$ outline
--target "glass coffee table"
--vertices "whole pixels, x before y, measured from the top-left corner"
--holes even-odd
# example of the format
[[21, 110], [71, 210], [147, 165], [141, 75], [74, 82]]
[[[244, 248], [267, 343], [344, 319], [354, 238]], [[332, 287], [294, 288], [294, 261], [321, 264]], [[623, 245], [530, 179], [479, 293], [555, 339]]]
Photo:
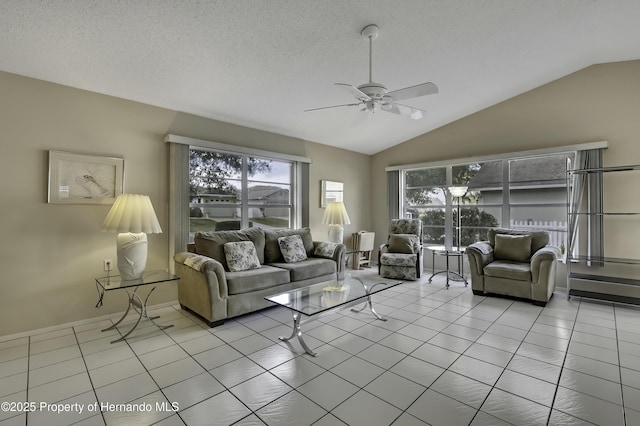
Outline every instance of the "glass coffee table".
[[286, 342], [296, 336], [305, 352], [315, 357], [319, 355], [308, 347], [303, 338], [301, 326], [302, 317], [311, 318], [322, 314], [349, 307], [359, 303], [364, 303], [359, 309], [352, 309], [353, 312], [360, 312], [368, 307], [371, 313], [379, 320], [386, 321], [383, 317], [376, 312], [371, 299], [372, 295], [396, 286], [403, 282], [391, 280], [385, 282], [369, 282], [358, 277], [352, 277], [347, 274], [342, 285], [336, 280], [327, 281], [265, 297], [266, 300], [289, 309], [293, 316], [293, 328], [291, 336], [278, 338]]

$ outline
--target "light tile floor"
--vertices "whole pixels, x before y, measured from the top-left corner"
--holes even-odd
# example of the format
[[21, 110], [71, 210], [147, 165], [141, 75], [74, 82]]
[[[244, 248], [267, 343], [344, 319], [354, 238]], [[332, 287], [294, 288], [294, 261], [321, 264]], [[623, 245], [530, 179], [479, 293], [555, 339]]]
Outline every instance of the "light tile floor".
[[[307, 343], [320, 354], [315, 358], [305, 354], [295, 341], [292, 348], [277, 338], [291, 333], [291, 314], [285, 309], [276, 307], [228, 321], [213, 329], [176, 306], [156, 310], [161, 322], [176, 325], [162, 332], [147, 321], [125, 342], [111, 344], [120, 331], [100, 332], [113, 322], [105, 320], [0, 342], [0, 399], [14, 409], [35, 402], [35, 412], [0, 411], [0, 425], [207, 425], [459, 425], [552, 425], [565, 424], [640, 425], [640, 308], [566, 297], [558, 292], [545, 309], [511, 299], [478, 297], [458, 282], [445, 290], [443, 278], [428, 284], [425, 278], [417, 282], [408, 282], [375, 296], [376, 310], [389, 318], [387, 322], [377, 321], [366, 310], [358, 314], [342, 310], [303, 325]], [[364, 278], [375, 279], [375, 271], [357, 271]], [[113, 404], [100, 413], [96, 404]], [[119, 303], [117, 297], [106, 303]]]

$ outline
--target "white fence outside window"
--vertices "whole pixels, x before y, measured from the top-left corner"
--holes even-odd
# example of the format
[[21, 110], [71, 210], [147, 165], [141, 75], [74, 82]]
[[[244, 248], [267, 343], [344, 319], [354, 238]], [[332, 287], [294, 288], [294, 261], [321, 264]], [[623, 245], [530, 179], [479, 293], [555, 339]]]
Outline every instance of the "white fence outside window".
[[538, 230], [546, 231], [549, 235], [549, 244], [563, 249], [567, 247], [567, 221], [542, 221], [520, 220], [510, 220], [510, 229], [537, 231]]

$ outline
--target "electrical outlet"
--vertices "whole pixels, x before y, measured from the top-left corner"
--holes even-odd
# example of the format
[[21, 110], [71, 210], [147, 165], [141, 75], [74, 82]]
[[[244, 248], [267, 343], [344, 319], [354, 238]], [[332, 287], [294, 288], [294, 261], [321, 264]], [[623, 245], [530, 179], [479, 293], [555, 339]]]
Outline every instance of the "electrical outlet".
[[106, 271], [108, 272], [113, 270], [113, 264], [111, 259], [106, 259], [102, 262], [104, 262], [103, 267], [104, 265], [104, 271]]

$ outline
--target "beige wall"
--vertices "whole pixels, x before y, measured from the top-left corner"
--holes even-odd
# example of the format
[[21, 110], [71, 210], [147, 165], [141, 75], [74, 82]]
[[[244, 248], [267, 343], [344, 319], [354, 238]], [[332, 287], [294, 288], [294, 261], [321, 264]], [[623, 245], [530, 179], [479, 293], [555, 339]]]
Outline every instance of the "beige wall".
[[[373, 223], [379, 242], [383, 242], [388, 225], [388, 217], [385, 166], [410, 164], [543, 148], [604, 140], [609, 141], [609, 147], [605, 152], [604, 165], [640, 164], [640, 60], [592, 66], [403, 143], [373, 156], [371, 164], [372, 187], [385, 189], [372, 192]], [[639, 219], [629, 219], [623, 230], [609, 227], [607, 237], [607, 247], [625, 253], [624, 257], [636, 256], [640, 259], [640, 251], [637, 241], [640, 236]], [[615, 187], [605, 181], [605, 209], [628, 211], [640, 211], [640, 197], [628, 197], [628, 185]], [[636, 175], [633, 187], [640, 186], [640, 176]], [[442, 88], [440, 96], [446, 96], [446, 88]]]
[[[126, 297], [121, 291], [108, 293], [101, 309], [94, 308], [97, 298], [93, 277], [103, 275], [102, 259], [115, 259], [115, 234], [102, 233], [100, 229], [109, 206], [47, 204], [48, 150], [122, 156], [125, 160], [125, 192], [146, 194], [151, 197], [164, 233], [149, 235], [149, 269], [166, 269], [168, 265], [168, 197], [167, 148], [163, 141], [165, 134], [169, 133], [230, 144], [234, 144], [311, 158], [310, 219], [314, 237], [325, 240], [327, 230], [321, 223], [322, 211], [319, 207], [319, 179], [330, 177], [345, 180], [347, 194], [355, 196], [347, 204], [353, 225], [347, 231], [371, 227], [368, 211], [370, 187], [369, 156], [243, 127], [6, 73], [0, 73], [0, 211], [0, 235], [3, 239], [0, 250], [0, 336], [114, 313], [124, 310]], [[152, 299], [153, 304], [177, 300], [176, 284], [159, 285]]]

